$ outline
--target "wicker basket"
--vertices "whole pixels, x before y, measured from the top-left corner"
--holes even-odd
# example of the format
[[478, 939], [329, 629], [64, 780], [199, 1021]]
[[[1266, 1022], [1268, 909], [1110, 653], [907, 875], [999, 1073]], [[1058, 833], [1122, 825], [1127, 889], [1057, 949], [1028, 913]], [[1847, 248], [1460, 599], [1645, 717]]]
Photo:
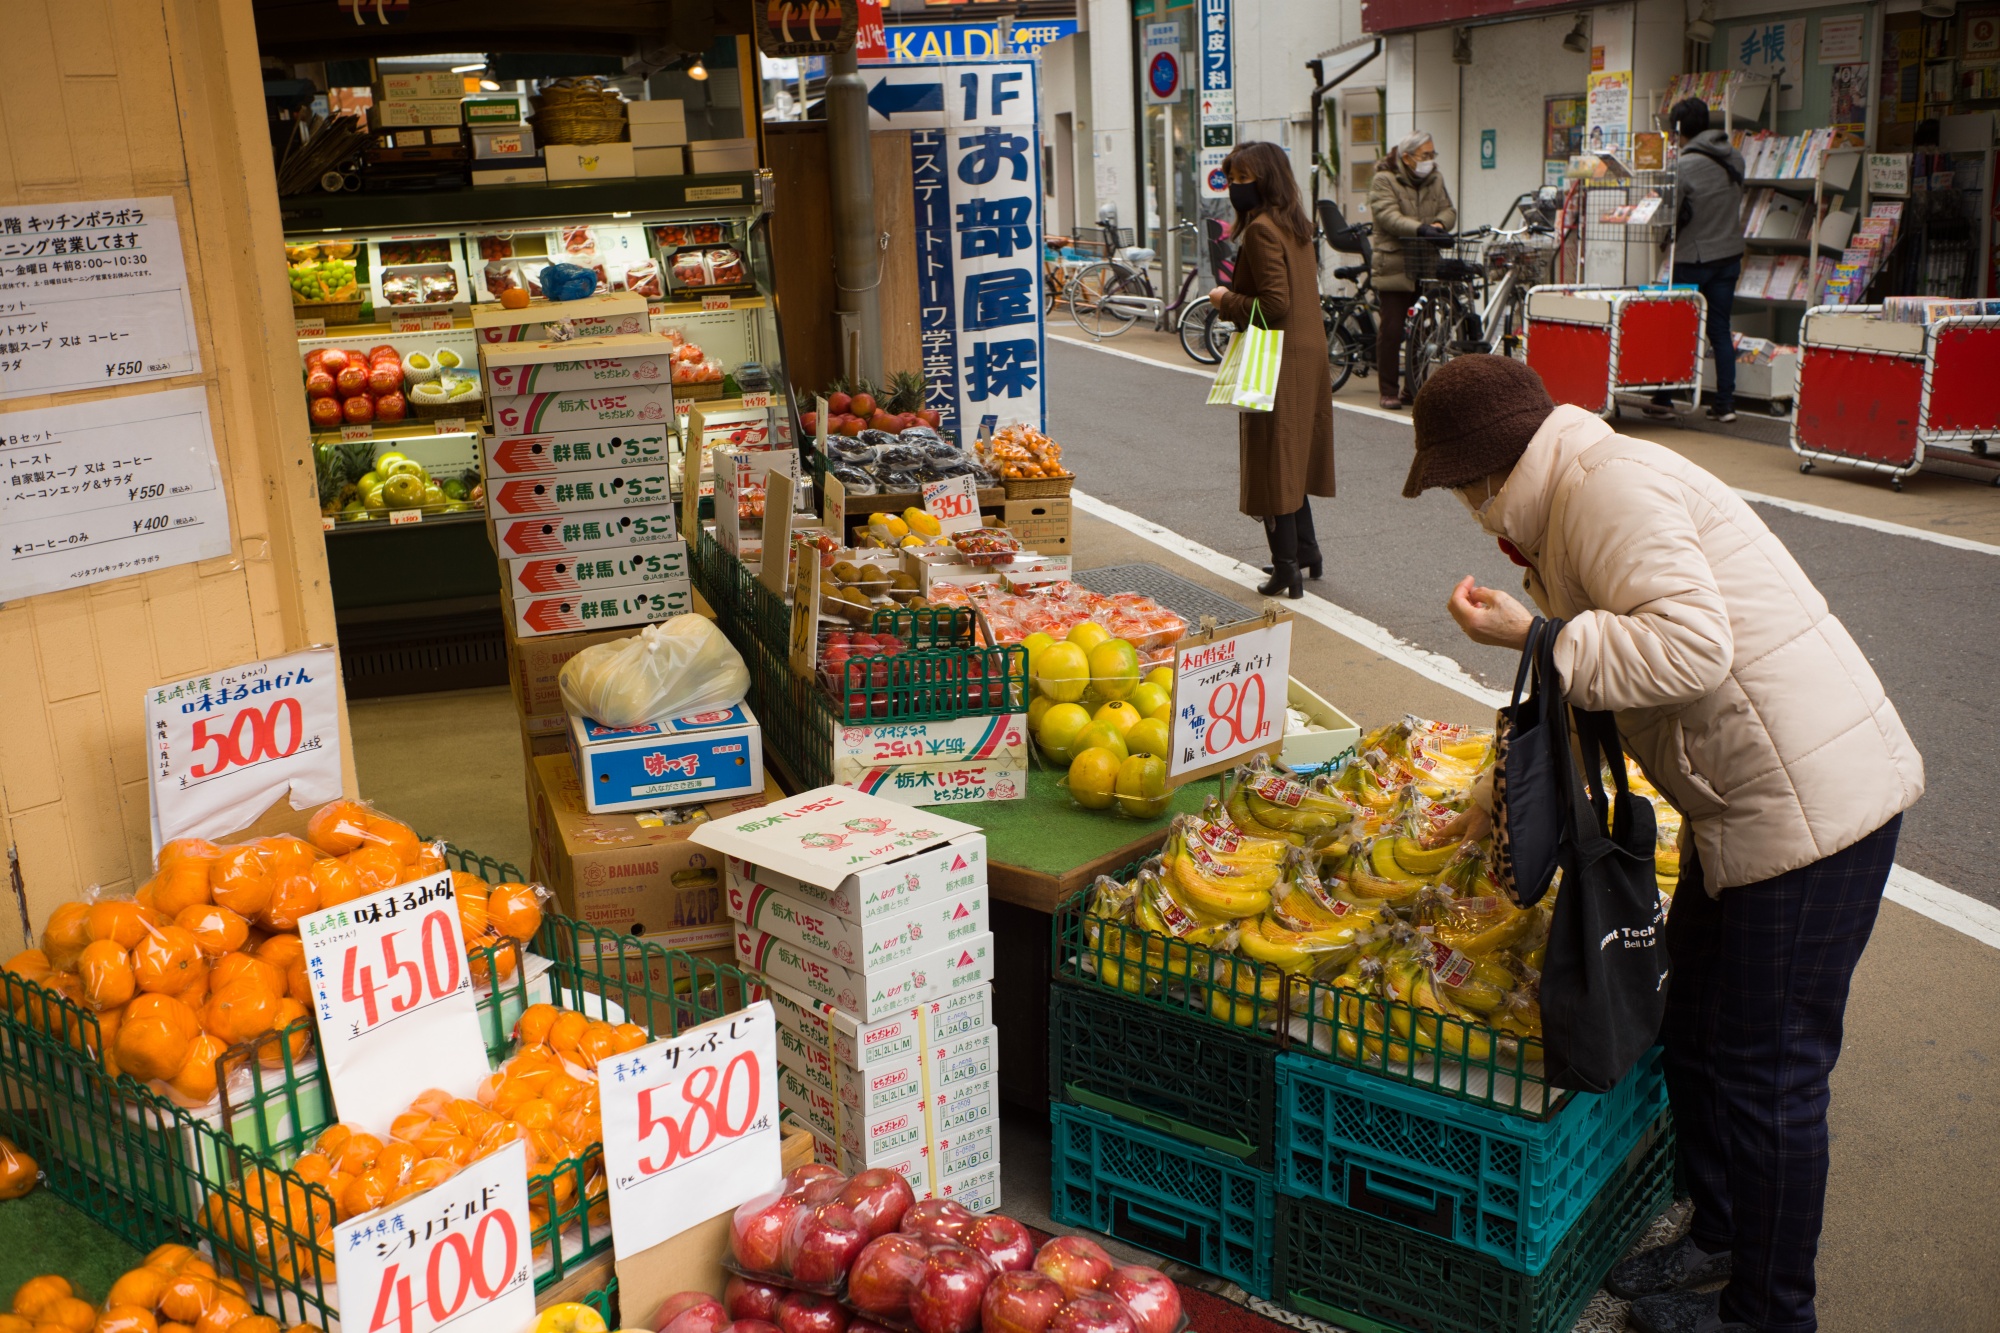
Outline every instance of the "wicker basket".
[[724, 384], [718, 380], [698, 383], [678, 383], [671, 386], [674, 399], [689, 401], [705, 401], [721, 397], [724, 392]]
[[544, 144], [585, 145], [623, 140], [627, 133], [627, 116], [624, 101], [613, 91], [572, 88], [552, 88], [532, 99], [535, 109], [533, 123], [538, 141]]
[[1060, 477], [1020, 478], [1002, 478], [1006, 496], [1010, 500], [1068, 497], [1075, 479], [1072, 474]]
[[465, 395], [439, 404], [415, 399], [407, 399], [409, 413], [413, 419], [429, 421], [461, 419], [475, 430], [485, 417], [486, 403], [482, 395]]
[[355, 300], [346, 302], [327, 302], [295, 303], [293, 307], [295, 319], [321, 319], [328, 326], [358, 324], [365, 301]]

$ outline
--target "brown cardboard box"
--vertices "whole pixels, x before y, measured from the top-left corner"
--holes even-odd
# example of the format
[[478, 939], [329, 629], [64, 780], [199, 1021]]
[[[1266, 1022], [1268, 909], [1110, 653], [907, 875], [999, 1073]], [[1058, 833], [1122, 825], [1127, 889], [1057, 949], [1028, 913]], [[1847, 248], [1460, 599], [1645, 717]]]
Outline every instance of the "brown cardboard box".
[[1010, 500], [1005, 503], [1003, 516], [1004, 524], [1027, 548], [1048, 555], [1069, 554], [1073, 517], [1072, 500], [1066, 497], [1044, 499]]
[[[586, 647], [637, 635], [639, 626], [610, 630], [517, 639], [509, 629], [507, 633], [510, 681], [518, 710], [524, 716], [524, 726], [531, 732], [566, 735], [567, 723], [558, 684], [559, 669], [571, 657]], [[502, 593], [504, 623], [511, 627], [514, 618], [508, 596], [508, 582], [503, 576]], [[715, 614], [697, 590], [693, 597], [694, 613], [713, 619]]]
[[[534, 797], [530, 822], [539, 861], [565, 915], [616, 933], [645, 935], [674, 948], [705, 949], [728, 943], [732, 932], [720, 899], [720, 858], [687, 840], [694, 823], [667, 824], [650, 814], [593, 814], [587, 811], [573, 764], [566, 753], [539, 757], [534, 762]], [[778, 799], [783, 793], [775, 779], [770, 777], [761, 796], [714, 802], [703, 808], [713, 817], [722, 817]]]

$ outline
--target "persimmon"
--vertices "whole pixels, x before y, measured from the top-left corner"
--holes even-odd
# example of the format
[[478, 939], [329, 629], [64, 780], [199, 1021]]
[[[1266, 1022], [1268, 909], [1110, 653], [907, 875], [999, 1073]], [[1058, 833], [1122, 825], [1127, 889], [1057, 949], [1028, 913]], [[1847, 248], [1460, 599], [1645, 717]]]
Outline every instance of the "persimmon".
[[138, 987], [128, 951], [112, 939], [96, 940], [87, 946], [77, 960], [77, 973], [82, 983], [86, 1002], [92, 1009], [101, 1011], [122, 1006], [131, 1000], [137, 992]]
[[257, 1049], [257, 1059], [266, 1068], [281, 1069], [304, 1058], [311, 1046], [311, 1024], [301, 1024], [300, 1020], [308, 1018], [310, 1013], [303, 1004], [286, 995], [277, 1001], [277, 1011], [272, 1020], [272, 1032], [294, 1029], [284, 1037], [273, 1036], [260, 1043]]
[[201, 1030], [195, 1014], [177, 998], [155, 994], [141, 994], [127, 1006], [113, 1045], [120, 1068], [138, 1078], [168, 1080], [179, 1072]]
[[156, 994], [180, 994], [207, 974], [208, 969], [195, 936], [185, 928], [169, 925], [148, 931], [145, 937], [131, 949], [131, 968], [140, 990]]
[[271, 893], [257, 918], [260, 925], [274, 932], [295, 932], [302, 917], [318, 910], [320, 905], [317, 892], [308, 873], [302, 870], [271, 876]]
[[214, 994], [240, 981], [249, 980], [275, 997], [286, 992], [286, 979], [280, 967], [244, 952], [227, 953], [216, 960], [210, 972], [210, 991]]
[[21, 1198], [31, 1191], [38, 1182], [39, 1168], [35, 1160], [23, 1151], [10, 1139], [0, 1136], [0, 1200], [9, 1200]]
[[41, 941], [42, 950], [51, 970], [65, 970], [71, 967], [91, 940], [87, 930], [91, 905], [83, 902], [66, 902], [54, 909], [45, 925]]
[[522, 943], [531, 942], [540, 927], [544, 914], [534, 887], [519, 883], [504, 883], [493, 887], [489, 892], [487, 901], [489, 921], [503, 935]]
[[193, 936], [203, 956], [211, 960], [242, 950], [248, 941], [249, 924], [246, 918], [228, 908], [208, 903], [188, 906], [176, 916], [174, 924]]
[[135, 901], [128, 899], [108, 899], [89, 905], [85, 934], [90, 941], [113, 940], [129, 951], [148, 937], [152, 923], [148, 920], [146, 910]]
[[352, 868], [338, 858], [324, 858], [313, 863], [307, 874], [321, 909], [337, 906], [365, 895], [369, 890]]
[[134, 1306], [152, 1312], [155, 1308], [168, 1280], [168, 1275], [154, 1268], [142, 1266], [129, 1271], [114, 1282], [106, 1298], [107, 1307]]
[[157, 1333], [157, 1322], [151, 1309], [129, 1304], [110, 1304], [94, 1323], [94, 1333]]
[[321, 806], [308, 820], [306, 834], [312, 843], [330, 856], [341, 856], [362, 847], [370, 811], [358, 802], [340, 797]]

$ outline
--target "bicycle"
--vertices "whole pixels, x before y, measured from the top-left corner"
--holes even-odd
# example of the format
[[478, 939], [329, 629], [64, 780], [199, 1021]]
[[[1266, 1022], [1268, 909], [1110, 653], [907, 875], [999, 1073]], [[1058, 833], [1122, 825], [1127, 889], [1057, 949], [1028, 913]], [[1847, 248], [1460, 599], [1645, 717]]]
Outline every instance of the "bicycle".
[[1379, 326], [1372, 282], [1372, 222], [1348, 223], [1335, 201], [1322, 199], [1317, 204], [1321, 238], [1337, 252], [1360, 255], [1361, 263], [1334, 268], [1333, 277], [1356, 285], [1352, 294], [1320, 296], [1326, 331], [1333, 392], [1338, 392], [1356, 372], [1366, 375], [1376, 371]]
[[1081, 267], [1081, 261], [1071, 259], [1067, 253], [1074, 241], [1071, 236], [1049, 235], [1044, 238], [1043, 268], [1044, 272], [1044, 315], [1053, 315], [1064, 297], [1075, 272]]
[[[1173, 317], [1184, 350], [1197, 361], [1206, 360], [1201, 351], [1206, 349], [1205, 322], [1190, 320], [1205, 300], [1190, 302], [1190, 294], [1199, 277], [1199, 267], [1191, 268], [1183, 275], [1172, 303], [1161, 301], [1145, 266], [1155, 258], [1155, 250], [1122, 245], [1121, 229], [1108, 222], [1101, 226], [1110, 258], [1083, 266], [1064, 291], [1074, 323], [1098, 340], [1118, 336], [1147, 316], [1156, 330], [1164, 330]], [[1176, 231], [1199, 235], [1194, 222], [1178, 224]]]
[[[1420, 293], [1409, 314], [1403, 345], [1404, 383], [1412, 394], [1420, 390], [1432, 369], [1459, 354], [1490, 352], [1497, 342], [1509, 357], [1521, 347], [1526, 292], [1540, 271], [1544, 251], [1524, 239], [1549, 232], [1548, 223], [1524, 210], [1525, 226], [1507, 232], [1486, 225], [1465, 233], [1410, 237], [1403, 240], [1406, 269]], [[1510, 219], [1522, 200], [1517, 199], [1502, 222]], [[1488, 241], [1484, 252], [1476, 248], [1480, 241]]]

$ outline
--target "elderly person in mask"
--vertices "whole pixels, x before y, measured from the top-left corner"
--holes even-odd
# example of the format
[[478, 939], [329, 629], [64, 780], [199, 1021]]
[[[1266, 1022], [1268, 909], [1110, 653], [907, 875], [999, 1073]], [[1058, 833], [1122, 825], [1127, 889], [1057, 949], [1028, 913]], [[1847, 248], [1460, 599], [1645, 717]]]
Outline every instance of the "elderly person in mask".
[[1406, 319], [1416, 296], [1416, 284], [1406, 273], [1404, 254], [1406, 237], [1450, 234], [1457, 226], [1458, 216], [1437, 166], [1435, 146], [1429, 134], [1414, 133], [1399, 141], [1377, 165], [1368, 194], [1373, 224], [1372, 277], [1381, 308], [1377, 363], [1380, 376], [1380, 403], [1393, 411], [1409, 404], [1410, 398], [1399, 391], [1400, 375], [1399, 358]]

